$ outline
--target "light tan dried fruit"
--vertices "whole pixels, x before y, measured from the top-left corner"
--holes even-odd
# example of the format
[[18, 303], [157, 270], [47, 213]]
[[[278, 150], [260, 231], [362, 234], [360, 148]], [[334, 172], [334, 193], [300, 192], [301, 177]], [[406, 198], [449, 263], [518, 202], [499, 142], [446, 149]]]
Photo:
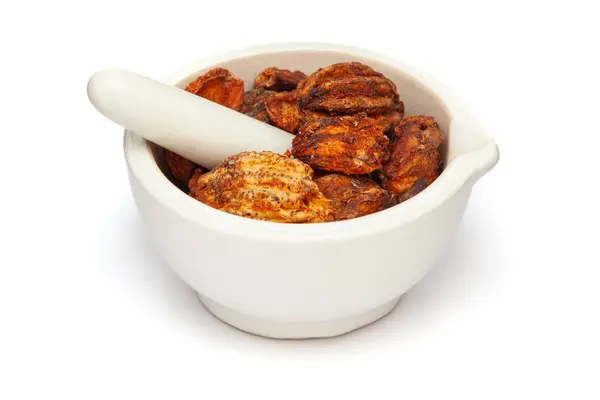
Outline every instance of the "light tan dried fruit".
[[243, 98], [243, 102], [241, 106], [239, 111], [244, 114], [251, 117], [266, 123], [272, 123], [267, 112], [265, 104], [265, 99], [274, 93], [263, 89], [253, 89], [245, 92]]
[[196, 182], [190, 182], [191, 196], [207, 205], [225, 212], [253, 219], [285, 223], [304, 223], [325, 222], [333, 220], [332, 212], [329, 201], [319, 190], [316, 184], [312, 181], [313, 171], [309, 166], [296, 159], [270, 152], [244, 152], [239, 154], [229, 157], [208, 173], [200, 176]]
[[305, 162], [314, 168], [334, 172], [339, 172], [347, 174], [365, 174], [380, 168], [386, 157], [386, 150], [389, 140], [384, 134], [380, 124], [363, 114], [352, 116], [330, 117], [315, 119], [301, 126], [293, 142], [292, 152], [295, 157]]
[[355, 218], [374, 213], [383, 209], [383, 205], [386, 192], [374, 182], [365, 176], [351, 176], [335, 173], [324, 176], [314, 179], [323, 194], [330, 200], [334, 215], [335, 220], [343, 220]]
[[199, 77], [188, 85], [185, 90], [219, 104], [238, 111], [242, 103], [244, 91], [244, 82], [232, 73], [224, 68], [215, 68], [210, 70], [205, 74]]
[[404, 201], [423, 190], [423, 181], [427, 187], [440, 175], [442, 167], [442, 162], [439, 148], [444, 139], [445, 135], [433, 118], [428, 116], [411, 116], [404, 119], [396, 126], [393, 139], [390, 145], [390, 155], [389, 160], [383, 167], [380, 173], [381, 182], [384, 188], [398, 196], [399, 201]]
[[274, 125], [290, 133], [295, 133], [300, 125], [300, 117], [298, 109], [298, 104], [296, 92], [280, 92], [272, 95], [265, 99], [266, 110], [270, 119]]
[[299, 82], [305, 79], [306, 75], [300, 71], [292, 71], [285, 69], [281, 69], [274, 67], [270, 67], [260, 73], [255, 80], [254, 85], [254, 89], [263, 88], [274, 91], [290, 91], [295, 90]]
[[170, 171], [174, 178], [184, 184], [188, 182], [193, 173], [195, 169], [199, 167], [198, 165], [191, 161], [169, 150], [165, 149], [165, 157], [166, 163]]

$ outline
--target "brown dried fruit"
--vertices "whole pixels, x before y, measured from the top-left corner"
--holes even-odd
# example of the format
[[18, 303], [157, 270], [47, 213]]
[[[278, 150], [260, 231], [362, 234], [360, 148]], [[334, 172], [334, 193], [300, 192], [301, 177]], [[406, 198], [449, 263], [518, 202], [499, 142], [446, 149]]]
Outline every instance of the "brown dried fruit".
[[332, 212], [329, 201], [319, 190], [317, 186], [312, 180], [313, 170], [301, 161], [271, 152], [244, 152], [228, 158], [210, 172], [199, 177], [196, 182], [190, 182], [190, 195], [200, 201], [219, 210], [244, 217], [275, 222], [292, 223], [324, 222], [333, 220]]
[[444, 139], [444, 133], [432, 117], [426, 116], [411, 116], [402, 120], [395, 128], [394, 137], [390, 145], [391, 152], [389, 160], [383, 167], [380, 174], [383, 187], [399, 196], [399, 201], [404, 201], [424, 189], [422, 181], [427, 187], [438, 177], [441, 171], [442, 163], [439, 148]]
[[270, 119], [274, 125], [290, 133], [295, 133], [300, 124], [300, 117], [297, 102], [298, 104], [296, 92], [280, 92], [272, 95], [265, 99], [266, 110]]
[[260, 73], [255, 80], [254, 84], [254, 88], [263, 88], [274, 91], [290, 91], [296, 89], [298, 83], [306, 78], [306, 75], [300, 71], [292, 71], [285, 69], [281, 69], [274, 67], [270, 67]]
[[188, 85], [185, 90], [219, 104], [238, 111], [242, 103], [244, 91], [244, 82], [228, 70], [221, 68], [213, 68], [205, 74], [199, 77]]
[[265, 99], [273, 93], [264, 89], [254, 89], [244, 93], [243, 102], [239, 110], [242, 113], [246, 115], [266, 123], [270, 123], [271, 121], [267, 112], [265, 104]]
[[293, 140], [292, 154], [297, 158], [305, 162], [314, 168], [334, 172], [339, 172], [347, 174], [366, 174], [381, 167], [386, 158], [386, 147], [389, 140], [383, 133], [381, 125], [371, 118], [366, 117], [363, 113], [355, 116], [333, 117], [327, 117], [313, 120], [301, 126], [297, 135]]
[[318, 70], [303, 81], [299, 83], [298, 90], [300, 95], [306, 95], [315, 88], [327, 82], [352, 77], [383, 77], [383, 74], [377, 72], [367, 65], [357, 62], [347, 62], [343, 63], [338, 63]]
[[326, 82], [321, 85], [314, 88], [304, 95], [300, 96], [300, 107], [304, 109], [321, 110], [337, 114], [341, 113], [352, 114], [361, 112], [365, 112], [369, 114], [380, 114], [392, 109], [399, 99], [395, 85], [388, 78], [374, 77], [360, 77], [349, 77]]
[[168, 167], [170, 171], [174, 178], [183, 183], [187, 183], [193, 173], [195, 169], [199, 167], [198, 165], [191, 161], [169, 150], [165, 149], [165, 159]]
[[366, 215], [382, 210], [386, 192], [373, 181], [364, 176], [351, 176], [335, 173], [337, 174], [330, 174], [314, 179], [323, 194], [330, 200], [333, 211], [335, 220], [343, 220], [360, 217]]
[[[328, 113], [334, 115], [352, 114], [365, 112], [371, 116], [388, 113], [397, 112], [403, 115], [403, 105], [399, 100], [399, 96], [395, 84], [380, 73], [368, 66], [357, 62], [336, 63], [328, 67], [318, 70], [298, 85], [299, 101], [299, 107], [302, 116], [309, 110]], [[382, 119], [384, 130], [389, 130], [393, 124], [393, 120], [386, 120]]]

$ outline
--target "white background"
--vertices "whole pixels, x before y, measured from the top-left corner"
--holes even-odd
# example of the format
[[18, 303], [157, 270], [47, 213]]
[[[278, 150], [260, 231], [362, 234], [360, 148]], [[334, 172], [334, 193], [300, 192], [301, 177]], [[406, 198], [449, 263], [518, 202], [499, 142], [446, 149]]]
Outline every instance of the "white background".
[[[264, 399], [439, 399], [454, 396], [465, 399], [600, 399], [599, 179], [600, 111], [599, 14], [592, 1], [498, 1], [329, 2], [325, 1], [214, 2], [196, 1], [58, 1], [1, 2], [0, 9], [1, 202], [0, 215], [0, 399], [243, 399], [254, 396]], [[496, 138], [502, 154], [498, 166], [476, 185], [463, 223], [443, 260], [401, 303], [389, 317], [361, 331], [333, 340], [282, 342], [253, 337], [223, 325], [205, 311], [191, 291], [164, 265], [150, 246], [130, 196], [121, 146], [121, 129], [98, 114], [86, 99], [86, 80], [95, 70], [116, 65], [159, 78], [194, 59], [247, 45], [286, 40], [339, 42], [386, 53], [426, 70], [449, 85], [468, 102]]]

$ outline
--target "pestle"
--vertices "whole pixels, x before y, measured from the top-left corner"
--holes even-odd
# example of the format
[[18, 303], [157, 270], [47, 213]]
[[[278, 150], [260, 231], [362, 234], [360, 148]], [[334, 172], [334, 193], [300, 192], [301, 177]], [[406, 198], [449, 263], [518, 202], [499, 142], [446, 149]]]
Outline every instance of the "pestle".
[[87, 90], [90, 101], [99, 112], [112, 121], [152, 142], [172, 151], [207, 168], [212, 168], [229, 156], [245, 151], [271, 151], [282, 154], [291, 147], [293, 135], [277, 128], [183, 90], [132, 72], [120, 69], [107, 69], [96, 72], [89, 80]]

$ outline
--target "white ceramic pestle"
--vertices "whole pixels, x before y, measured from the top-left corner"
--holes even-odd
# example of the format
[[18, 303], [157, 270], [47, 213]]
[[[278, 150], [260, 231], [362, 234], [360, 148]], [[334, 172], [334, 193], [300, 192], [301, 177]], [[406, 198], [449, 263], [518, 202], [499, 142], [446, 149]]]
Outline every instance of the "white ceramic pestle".
[[225, 158], [243, 151], [259, 151], [268, 150], [282, 154], [291, 147], [292, 135], [282, 130], [269, 125], [183, 90], [125, 70], [117, 69], [107, 69], [95, 73], [89, 80], [87, 90], [89, 99], [96, 109], [107, 118], [129, 130], [204, 167], [213, 168]]

